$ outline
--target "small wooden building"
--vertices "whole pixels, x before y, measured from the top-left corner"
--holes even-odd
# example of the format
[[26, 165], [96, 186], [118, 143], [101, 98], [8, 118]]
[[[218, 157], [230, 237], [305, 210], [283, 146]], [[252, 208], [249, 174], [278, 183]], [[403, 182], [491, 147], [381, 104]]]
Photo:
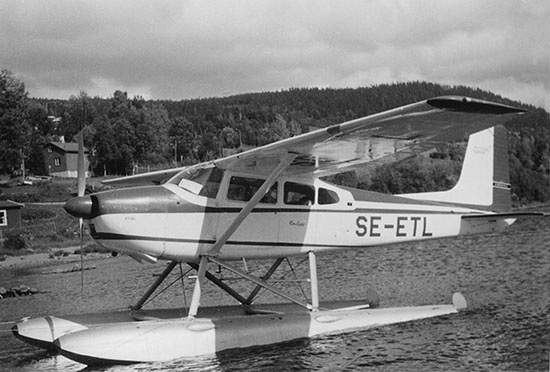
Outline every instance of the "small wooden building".
[[[46, 167], [50, 176], [53, 176], [69, 178], [77, 178], [78, 158], [78, 143], [51, 142], [46, 146], [44, 155]], [[86, 174], [89, 176], [88, 171], [89, 164], [88, 157], [89, 151], [84, 147], [85, 163]]]
[[9, 201], [0, 201], [0, 238], [4, 237], [6, 231], [10, 229], [21, 228], [21, 209], [25, 205], [18, 203], [7, 200]]

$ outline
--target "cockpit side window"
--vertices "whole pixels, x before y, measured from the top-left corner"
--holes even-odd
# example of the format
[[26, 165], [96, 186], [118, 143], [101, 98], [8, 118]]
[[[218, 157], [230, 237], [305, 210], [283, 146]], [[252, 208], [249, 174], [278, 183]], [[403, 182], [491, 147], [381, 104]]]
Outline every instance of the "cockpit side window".
[[216, 198], [223, 177], [224, 171], [216, 167], [211, 166], [209, 167], [185, 169], [168, 182], [175, 184], [184, 189], [196, 195], [212, 198]]
[[223, 178], [224, 171], [216, 167], [212, 169], [212, 170], [199, 194], [201, 196], [205, 196], [209, 198], [216, 198], [219, 189]]
[[291, 182], [285, 182], [284, 187], [284, 203], [291, 205], [313, 205], [315, 198], [315, 189], [313, 186], [299, 183]]
[[[250, 200], [264, 182], [264, 180], [237, 176], [232, 176], [230, 180], [227, 196], [227, 200], [248, 202]], [[269, 204], [277, 204], [277, 183], [275, 183], [260, 201], [260, 203]]]
[[318, 193], [318, 203], [321, 205], [335, 204], [339, 202], [339, 198], [337, 193], [331, 190], [323, 188], [319, 188]]

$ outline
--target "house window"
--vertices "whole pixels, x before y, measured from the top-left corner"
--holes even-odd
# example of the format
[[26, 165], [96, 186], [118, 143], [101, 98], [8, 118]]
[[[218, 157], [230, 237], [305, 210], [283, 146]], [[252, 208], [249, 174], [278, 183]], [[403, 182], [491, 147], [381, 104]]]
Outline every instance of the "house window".
[[48, 147], [47, 150], [48, 153], [52, 153], [52, 148], [50, 147]]
[[56, 157], [55, 159], [54, 157], [54, 164], [55, 166], [59, 166], [61, 165], [60, 162], [60, 158]]
[[6, 210], [0, 210], [0, 226], [7, 226], [7, 214]]

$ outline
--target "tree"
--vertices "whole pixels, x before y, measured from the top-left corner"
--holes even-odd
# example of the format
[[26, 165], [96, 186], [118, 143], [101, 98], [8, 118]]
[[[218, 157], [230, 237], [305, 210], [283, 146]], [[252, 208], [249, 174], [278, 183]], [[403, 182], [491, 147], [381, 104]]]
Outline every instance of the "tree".
[[69, 107], [67, 111], [65, 111], [61, 124], [58, 130], [60, 135], [64, 136], [65, 140], [69, 141], [73, 140], [76, 141], [75, 136], [82, 129], [92, 124], [97, 114], [96, 110], [91, 100], [91, 99], [85, 91], [80, 91], [78, 96], [71, 96], [69, 100]]
[[153, 103], [143, 103], [138, 106], [135, 98], [133, 104], [137, 111], [137, 116], [133, 121], [135, 129], [134, 160], [138, 162], [152, 164], [163, 164], [169, 156], [169, 144], [168, 133], [171, 123], [167, 112], [162, 105]]
[[47, 175], [47, 171], [44, 156], [44, 149], [49, 140], [54, 129], [51, 120], [48, 119], [48, 114], [46, 108], [42, 105], [33, 101], [29, 101], [26, 116], [26, 120], [30, 129], [29, 138], [30, 147], [28, 151], [28, 156], [25, 162], [26, 168], [28, 168], [31, 173], [37, 175]]
[[0, 73], [0, 173], [12, 173], [20, 167], [22, 157], [26, 156], [29, 148], [28, 133], [30, 132], [28, 124], [25, 119], [27, 107], [27, 93], [25, 89], [24, 83], [17, 79], [12, 72], [4, 69]]
[[194, 130], [193, 123], [183, 117], [177, 117], [172, 120], [172, 124], [169, 131], [170, 142], [177, 145], [176, 151], [178, 159], [176, 159], [184, 164], [192, 164], [198, 162], [198, 155], [197, 157], [199, 143], [197, 134]]

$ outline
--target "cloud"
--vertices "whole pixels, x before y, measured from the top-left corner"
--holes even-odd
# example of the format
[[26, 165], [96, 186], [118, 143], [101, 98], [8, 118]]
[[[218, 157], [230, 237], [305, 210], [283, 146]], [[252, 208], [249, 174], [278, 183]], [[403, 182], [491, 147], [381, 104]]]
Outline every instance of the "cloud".
[[147, 1], [40, 1], [7, 0], [0, 3], [0, 45], [3, 51], [0, 57], [0, 66], [20, 75], [32, 96], [58, 97], [65, 98], [84, 89], [91, 95], [110, 96], [116, 88], [149, 98], [179, 99], [311, 86], [352, 87], [411, 80], [424, 80], [450, 84], [470, 85], [487, 89], [498, 89], [496, 93], [538, 105], [548, 104], [550, 65], [548, 31], [550, 13], [548, 0], [517, 1], [511, 0], [459, 1], [424, 0], [330, 1], [254, 1], [172, 0], [155, 2]]

